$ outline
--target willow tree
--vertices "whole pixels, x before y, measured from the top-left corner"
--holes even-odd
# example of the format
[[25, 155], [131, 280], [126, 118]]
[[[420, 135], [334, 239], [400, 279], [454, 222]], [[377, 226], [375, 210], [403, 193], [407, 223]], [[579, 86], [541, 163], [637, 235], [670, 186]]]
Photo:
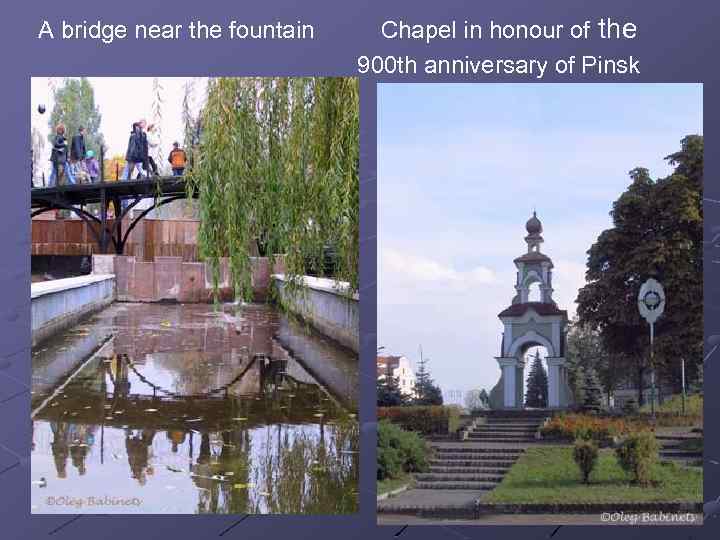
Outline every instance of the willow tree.
[[329, 246], [337, 253], [336, 279], [348, 282], [350, 291], [358, 291], [359, 216], [359, 81], [354, 78], [220, 78], [209, 81], [207, 100], [200, 119], [202, 130], [196, 163], [189, 176], [188, 189], [199, 196], [201, 218], [199, 240], [201, 256], [209, 263], [216, 289], [220, 278], [220, 258], [228, 256], [235, 296], [246, 301], [251, 298], [251, 254], [257, 251], [270, 257], [281, 254], [291, 288], [298, 288], [299, 277], [312, 270], [322, 274], [324, 253]]

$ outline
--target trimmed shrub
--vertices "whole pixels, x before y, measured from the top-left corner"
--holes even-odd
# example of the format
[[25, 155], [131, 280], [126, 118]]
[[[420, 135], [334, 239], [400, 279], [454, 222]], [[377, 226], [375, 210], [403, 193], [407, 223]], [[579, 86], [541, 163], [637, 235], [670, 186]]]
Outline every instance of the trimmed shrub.
[[387, 420], [400, 426], [405, 430], [417, 432], [427, 436], [454, 433], [460, 428], [460, 408], [456, 406], [407, 406], [405, 407], [381, 407], [377, 409], [378, 420]]
[[589, 477], [597, 462], [598, 456], [598, 447], [594, 442], [586, 440], [579, 439], [575, 441], [573, 453], [574, 460], [580, 469], [584, 484], [589, 484]]
[[610, 442], [615, 438], [623, 435], [633, 430], [634, 426], [622, 419], [601, 417], [583, 414], [564, 414], [552, 417], [541, 429], [542, 436], [546, 438], [572, 441], [577, 439], [590, 440], [603, 444]]
[[630, 474], [634, 482], [641, 485], [645, 485], [649, 484], [652, 478], [652, 468], [658, 462], [659, 444], [656, 439], [654, 433], [647, 431], [641, 431], [628, 436], [616, 449], [616, 456], [620, 465], [626, 473]]
[[377, 440], [377, 480], [383, 480], [389, 478], [397, 478], [408, 472], [421, 472], [427, 469], [428, 465], [429, 448], [421, 438], [415, 433], [405, 431], [399, 427], [387, 421], [380, 421], [378, 425]]

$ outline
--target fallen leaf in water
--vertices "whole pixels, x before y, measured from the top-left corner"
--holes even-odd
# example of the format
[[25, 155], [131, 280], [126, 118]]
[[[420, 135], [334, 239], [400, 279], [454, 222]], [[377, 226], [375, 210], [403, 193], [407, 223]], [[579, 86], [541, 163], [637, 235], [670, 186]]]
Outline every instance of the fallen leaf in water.
[[254, 484], [252, 483], [241, 483], [237, 484], [234, 484], [233, 487], [235, 489], [248, 489], [254, 487]]
[[171, 465], [166, 465], [166, 468], [170, 471], [178, 473], [182, 472], [182, 469], [176, 467]]
[[201, 417], [193, 419], [187, 419], [186, 422], [198, 422], [203, 420], [203, 418]]
[[325, 415], [322, 413], [316, 413], [312, 415], [315, 417], [322, 417]]
[[146, 411], [144, 412], [156, 412], [159, 410], [154, 408], [149, 408], [144, 410]]
[[114, 417], [110, 416], [105, 417], [106, 420], [114, 420]]
[[90, 409], [93, 407], [89, 405], [87, 406], [85, 406], [84, 409]]
[[269, 492], [261, 491], [257, 493], [259, 494], [257, 495], [264, 496], [270, 496], [271, 494]]
[[237, 418], [233, 418], [233, 420], [241, 422], [247, 420], [247, 417], [235, 417]]
[[171, 327], [171, 325], [170, 321], [163, 321], [159, 324], [163, 327]]

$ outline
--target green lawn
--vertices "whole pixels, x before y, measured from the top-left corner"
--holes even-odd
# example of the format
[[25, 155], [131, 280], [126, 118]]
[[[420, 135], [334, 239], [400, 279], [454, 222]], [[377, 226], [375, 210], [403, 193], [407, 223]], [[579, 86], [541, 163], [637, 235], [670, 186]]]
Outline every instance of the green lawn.
[[590, 477], [590, 485], [582, 485], [580, 471], [572, 458], [572, 447], [551, 446], [539, 448], [529, 448], [510, 470], [499, 486], [489, 493], [484, 502], [495, 503], [590, 503], [679, 501], [686, 502], [702, 502], [702, 491], [703, 477], [701, 469], [688, 469], [672, 464], [657, 464], [654, 473], [654, 485], [647, 487], [631, 485], [625, 473], [618, 465], [612, 450], [601, 450], [596, 467]]
[[413, 479], [409, 474], [400, 478], [377, 481], [377, 495], [380, 495], [413, 483]]

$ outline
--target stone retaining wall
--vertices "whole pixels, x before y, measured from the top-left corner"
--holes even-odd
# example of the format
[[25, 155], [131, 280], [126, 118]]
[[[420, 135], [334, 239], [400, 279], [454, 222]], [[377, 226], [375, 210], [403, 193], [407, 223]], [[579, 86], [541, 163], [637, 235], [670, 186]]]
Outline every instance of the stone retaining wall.
[[329, 279], [304, 276], [304, 289], [294, 296], [287, 289], [287, 279], [284, 274], [274, 274], [272, 278], [279, 295], [280, 300], [288, 310], [301, 317], [322, 334], [331, 338], [340, 344], [357, 353], [359, 352], [359, 295], [348, 296], [346, 292], [348, 285]]
[[45, 339], [58, 332], [74, 325], [84, 317], [101, 309], [112, 303], [115, 298], [115, 277], [111, 274], [96, 274], [35, 283], [31, 284], [31, 331], [33, 347]]
[[[204, 262], [183, 262], [183, 257], [157, 257], [151, 262], [137, 260], [135, 256], [101, 255], [93, 255], [93, 274], [111, 273], [117, 277], [117, 300], [127, 302], [156, 302], [207, 303], [213, 301], [212, 275], [209, 267]], [[263, 257], [251, 258], [253, 268], [252, 283], [255, 301], [264, 301], [267, 297], [272, 271], [283, 270], [278, 262], [274, 268], [270, 269], [270, 259]], [[225, 301], [234, 301], [232, 290], [228, 259], [222, 258], [219, 287], [220, 300]]]

